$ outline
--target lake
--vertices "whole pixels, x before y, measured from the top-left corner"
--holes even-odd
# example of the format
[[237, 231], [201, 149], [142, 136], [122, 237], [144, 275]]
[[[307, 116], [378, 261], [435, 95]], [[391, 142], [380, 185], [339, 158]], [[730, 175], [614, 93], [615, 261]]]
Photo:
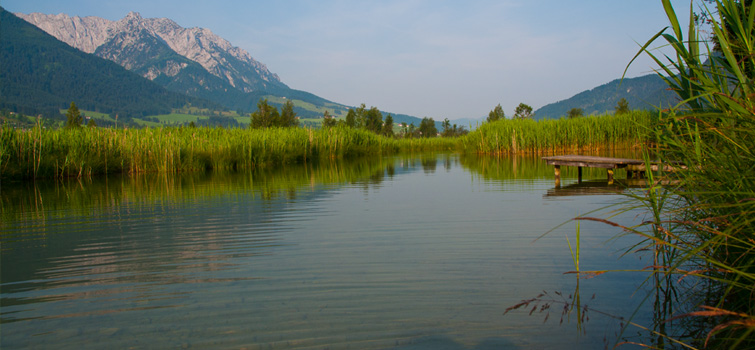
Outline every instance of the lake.
[[[200, 348], [281, 349], [603, 349], [616, 343], [622, 321], [606, 315], [630, 317], [648, 293], [641, 284], [646, 274], [615, 271], [592, 278], [577, 279], [570, 249], [576, 242], [577, 225], [571, 218], [594, 211], [593, 216], [608, 217], [624, 199], [621, 184], [607, 185], [604, 171], [586, 169], [583, 183], [578, 186], [574, 169], [564, 168], [561, 189], [554, 188], [553, 169], [537, 157], [490, 158], [452, 154], [422, 154], [289, 166], [283, 169], [237, 173], [198, 173], [171, 175], [114, 176], [90, 179], [18, 183], [2, 182], [1, 193], [0, 347], [4, 349]], [[605, 223], [581, 221], [581, 270], [632, 270], [650, 265], [649, 255], [621, 253], [638, 240]], [[626, 225], [640, 224], [645, 216], [635, 209], [611, 218]], [[504, 314], [506, 309], [544, 292], [543, 302]], [[645, 325], [653, 321], [649, 307], [641, 306], [633, 321]], [[629, 328], [620, 338], [642, 342], [639, 329]]]

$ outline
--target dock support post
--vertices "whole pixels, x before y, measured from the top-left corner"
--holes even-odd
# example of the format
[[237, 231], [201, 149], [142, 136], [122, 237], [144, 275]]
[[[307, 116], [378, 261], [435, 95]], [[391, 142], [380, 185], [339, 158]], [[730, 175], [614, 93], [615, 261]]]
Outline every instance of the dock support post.
[[578, 167], [578, 183], [582, 184], [582, 167]]
[[561, 171], [560, 169], [560, 165], [554, 165], [555, 184], [555, 185], [558, 189], [560, 186], [561, 179], [560, 178]]

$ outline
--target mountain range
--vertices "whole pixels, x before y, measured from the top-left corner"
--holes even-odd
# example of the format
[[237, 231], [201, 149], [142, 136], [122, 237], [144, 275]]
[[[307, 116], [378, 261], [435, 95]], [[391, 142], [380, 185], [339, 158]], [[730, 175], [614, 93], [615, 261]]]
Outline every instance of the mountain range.
[[[69, 45], [82, 51], [115, 62], [127, 69], [172, 91], [216, 102], [229, 109], [247, 112], [255, 110], [259, 99], [267, 95], [297, 99], [321, 107], [332, 103], [309, 93], [292, 89], [285, 84], [261, 62], [257, 61], [246, 51], [239, 48], [207, 29], [201, 28], [184, 28], [167, 18], [142, 18], [138, 13], [132, 12], [122, 19], [113, 21], [97, 17], [72, 17], [65, 14], [51, 15], [37, 13], [16, 15]], [[345, 106], [332, 104], [331, 114], [338, 114]], [[307, 114], [307, 110], [297, 110], [299, 114]]]
[[8, 12], [0, 7], [0, 108], [30, 115], [44, 114], [48, 116], [58, 116], [60, 108], [66, 108], [75, 100], [81, 109], [124, 116], [141, 116], [163, 113], [170, 113], [173, 108], [179, 108], [188, 104], [203, 108], [221, 109], [220, 105], [204, 100], [169, 91], [154, 82], [144, 79], [113, 62], [90, 55], [57, 40], [43, 31]]
[[[281, 105], [286, 99], [294, 101], [298, 115], [307, 118], [318, 118], [326, 109], [333, 115], [344, 115], [349, 106], [332, 102], [307, 92], [290, 88], [274, 73], [244, 50], [204, 28], [184, 28], [167, 18], [143, 18], [135, 11], [117, 21], [94, 17], [69, 16], [65, 14], [51, 15], [37, 13], [16, 15], [26, 21], [16, 22], [17, 18], [3, 10], [2, 49], [7, 63], [0, 74], [15, 78], [4, 81], [0, 107], [14, 106], [13, 97], [21, 96], [35, 106], [62, 108], [66, 101], [75, 100], [86, 104], [82, 108], [105, 111], [112, 110], [148, 115], [147, 107], [156, 107], [155, 103], [135, 103], [140, 98], [122, 96], [124, 91], [150, 91], [153, 96], [172, 93], [171, 97], [162, 99], [163, 104], [151, 114], [164, 113], [169, 107], [179, 108], [181, 103], [217, 109], [234, 110], [245, 114], [255, 110], [259, 98], [269, 98], [274, 105]], [[578, 94], [568, 99], [547, 105], [535, 111], [535, 118], [556, 118], [564, 116], [570, 108], [582, 108], [585, 114], [612, 112], [620, 98], [626, 98], [631, 109], [643, 109], [670, 104], [674, 99], [673, 92], [667, 91], [663, 80], [655, 74], [642, 77], [617, 80]], [[117, 107], [96, 105], [101, 99], [70, 94], [53, 98], [50, 86], [60, 84], [61, 76], [66, 76], [65, 81], [85, 81], [85, 86], [99, 83], [118, 84], [110, 79], [116, 73], [98, 74], [114, 67], [82, 71], [82, 67], [98, 66], [110, 61], [131, 72], [133, 76], [120, 82], [130, 82], [117, 90], [105, 88], [86, 90], [95, 95], [105, 94], [108, 89], [115, 99], [123, 102]], [[70, 56], [73, 52], [63, 50], [62, 45], [81, 50], [80, 62], [55, 61], [60, 49]], [[50, 48], [28, 48], [9, 52], [12, 46], [29, 41], [49, 44]], [[393, 114], [394, 122], [419, 123], [419, 118], [401, 114]], [[43, 29], [50, 37], [42, 40], [43, 34], [25, 26]], [[47, 91], [24, 91], [45, 86]], [[37, 55], [35, 51], [51, 51], [46, 55]], [[29, 80], [20, 85], [10, 84], [24, 79]], [[465, 120], [461, 125], [474, 124], [474, 120]], [[133, 110], [134, 105], [142, 105], [139, 111]], [[152, 90], [157, 87], [164, 88], [158, 93]], [[132, 83], [140, 75], [142, 82]], [[24, 61], [27, 66], [21, 67], [18, 61]], [[146, 83], [145, 87], [131, 88]], [[48, 80], [57, 77], [54, 84]]]

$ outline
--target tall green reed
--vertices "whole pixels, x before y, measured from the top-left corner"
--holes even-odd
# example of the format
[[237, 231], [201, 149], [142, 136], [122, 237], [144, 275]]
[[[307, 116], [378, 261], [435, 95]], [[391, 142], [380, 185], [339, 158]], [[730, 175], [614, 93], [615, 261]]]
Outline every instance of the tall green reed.
[[396, 153], [402, 146], [397, 140], [382, 137], [366, 131], [339, 127], [326, 129], [284, 128], [274, 128], [262, 130], [207, 128], [178, 128], [168, 127], [136, 129], [80, 128], [72, 130], [48, 129], [38, 126], [30, 130], [18, 130], [4, 127], [0, 133], [0, 178], [81, 177], [109, 173], [138, 173], [151, 172], [170, 173], [214, 169], [249, 169], [293, 163], [302, 163], [324, 159]]
[[654, 113], [645, 111], [635, 111], [626, 114], [594, 116], [570, 119], [548, 119], [536, 121], [529, 119], [507, 119], [484, 124], [461, 140], [459, 147], [464, 151], [485, 154], [508, 154], [527, 153], [546, 154], [571, 152], [575, 153], [634, 148], [639, 148], [649, 139], [652, 122], [656, 118]]
[[[659, 73], [680, 98], [679, 104], [662, 115], [656, 131], [658, 157], [664, 162], [683, 162], [687, 169], [674, 174], [680, 185], [672, 187], [651, 186], [640, 199], [652, 214], [644, 227], [633, 231], [643, 236], [657, 254], [652, 271], [656, 289], [655, 310], [669, 318], [657, 324], [656, 331], [666, 334], [665, 326], [671, 321], [682, 320], [697, 326], [686, 330], [691, 346], [723, 348], [750, 348], [755, 346], [755, 217], [755, 74], [755, 8], [750, 1], [714, 0], [715, 10], [704, 7], [698, 15], [690, 8], [688, 29], [683, 31], [675, 11], [669, 0], [662, 0], [670, 25], [649, 40], [635, 58], [645, 52], [659, 65]], [[660, 57], [651, 52], [650, 45], [662, 39], [676, 55]], [[697, 21], [700, 14], [709, 19], [715, 46], [701, 37], [702, 24]], [[674, 280], [698, 281], [682, 291], [674, 290]], [[683, 291], [685, 296], [683, 304], [676, 302]], [[659, 348], [668, 344], [658, 341]]]

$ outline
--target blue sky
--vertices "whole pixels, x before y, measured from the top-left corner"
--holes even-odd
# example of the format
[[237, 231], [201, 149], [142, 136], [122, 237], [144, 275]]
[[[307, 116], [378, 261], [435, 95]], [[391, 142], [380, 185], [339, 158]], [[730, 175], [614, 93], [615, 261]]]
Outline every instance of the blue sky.
[[[12, 12], [97, 16], [117, 21], [132, 10], [146, 17], [168, 17], [184, 27], [205, 27], [247, 51], [293, 88], [308, 91], [327, 99], [349, 105], [367, 104], [388, 112], [432, 117], [436, 120], [483, 117], [500, 102], [509, 117], [520, 101], [536, 108], [562, 100], [620, 77], [626, 65], [642, 43], [668, 24], [660, 0], [594, 0], [566, 1], [522, 0], [469, 1], [417, 0], [355, 1], [324, 0], [320, 1], [142, 0], [118, 1], [84, 0], [3, 0], [1, 6]], [[627, 75], [633, 77], [652, 73], [653, 63], [644, 57], [634, 63]], [[681, 18], [687, 18], [690, 1], [672, 1]]]

